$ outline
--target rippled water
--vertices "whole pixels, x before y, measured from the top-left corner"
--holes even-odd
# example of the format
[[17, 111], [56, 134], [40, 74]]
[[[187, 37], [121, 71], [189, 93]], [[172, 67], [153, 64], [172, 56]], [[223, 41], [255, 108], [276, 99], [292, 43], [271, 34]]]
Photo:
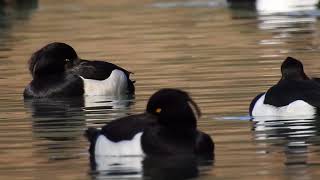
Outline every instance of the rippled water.
[[[0, 9], [0, 138], [0, 179], [135, 179], [171, 179], [195, 177], [199, 179], [320, 179], [320, 151], [319, 120], [297, 118], [289, 120], [276, 120], [268, 119], [249, 121], [248, 108], [250, 101], [257, 93], [262, 92], [278, 81], [280, 64], [287, 55], [302, 59], [307, 73], [312, 76], [320, 76], [320, 66], [318, 62], [320, 40], [319, 33], [319, 23], [320, 11], [315, 7], [316, 0], [296, 1], [281, 0], [279, 6], [275, 0], [257, 0], [257, 6], [249, 3], [245, 6], [237, 4], [228, 5], [224, 0], [178, 0], [174, 1], [154, 0], [131, 1], [125, 0], [110, 1], [98, 0], [91, 1], [79, 0], [41, 1], [31, 0], [25, 5], [13, 5]], [[99, 168], [92, 166], [87, 152], [88, 144], [83, 135], [83, 131], [89, 126], [99, 127], [116, 118], [143, 111], [149, 96], [157, 90], [164, 87], [175, 87], [189, 91], [202, 110], [203, 116], [198, 124], [200, 129], [208, 133], [214, 138], [216, 145], [216, 157], [214, 162], [200, 162], [193, 159], [143, 159], [139, 157], [102, 158]], [[71, 44], [82, 58], [109, 60], [135, 73], [136, 85], [136, 95], [134, 99], [111, 99], [107, 97], [93, 97], [81, 99], [59, 99], [24, 101], [22, 97], [22, 90], [31, 78], [27, 70], [27, 61], [33, 51], [52, 41], [61, 41]]]

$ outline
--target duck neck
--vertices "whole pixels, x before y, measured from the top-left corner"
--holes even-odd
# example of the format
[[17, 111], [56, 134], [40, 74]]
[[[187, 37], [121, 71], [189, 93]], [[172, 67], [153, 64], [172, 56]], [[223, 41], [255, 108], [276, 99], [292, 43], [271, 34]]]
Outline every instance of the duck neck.
[[168, 135], [169, 137], [184, 138], [182, 139], [186, 138], [191, 139], [189, 138], [195, 137], [196, 131], [196, 129], [195, 128], [191, 128], [179, 127], [180, 126], [176, 127], [170, 126], [171, 127], [166, 126], [162, 126], [162, 128], [161, 128], [163, 133]]
[[280, 70], [282, 71], [282, 76], [281, 80], [307, 80], [309, 79], [307, 75], [304, 72], [302, 68], [301, 69], [293, 68], [288, 68]]

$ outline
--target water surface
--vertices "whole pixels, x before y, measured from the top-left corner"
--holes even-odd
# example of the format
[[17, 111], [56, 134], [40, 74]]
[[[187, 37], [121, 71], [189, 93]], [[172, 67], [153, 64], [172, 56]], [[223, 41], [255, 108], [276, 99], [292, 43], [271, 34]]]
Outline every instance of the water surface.
[[[229, 6], [224, 0], [179, 0], [175, 1], [153, 0], [129, 1], [125, 0], [111, 1], [96, 0], [90, 1], [81, 0], [77, 1], [67, 0], [56, 1], [42, 0], [23, 6], [3, 7], [0, 11], [0, 114], [0, 179], [138, 179], [185, 178], [194, 177], [198, 179], [320, 179], [319, 139], [319, 119], [305, 119], [249, 121], [248, 114], [248, 107], [252, 98], [259, 93], [263, 92], [279, 80], [281, 62], [287, 55], [302, 59], [307, 73], [311, 76], [320, 76], [319, 53], [319, 24], [318, 19], [320, 12], [311, 0], [306, 3], [284, 5], [264, 7], [265, 1], [257, 1], [257, 7], [253, 4], [243, 7], [236, 4]], [[166, 87], [180, 88], [189, 92], [202, 110], [203, 116], [198, 123], [198, 127], [212, 136], [216, 142], [215, 162], [200, 162], [194, 159], [144, 159], [140, 157], [102, 158], [103, 169], [93, 169], [87, 150], [89, 145], [82, 134], [87, 127], [100, 127], [104, 124], [122, 116], [143, 112], [149, 96], [157, 90]], [[107, 60], [117, 64], [135, 73], [136, 85], [136, 95], [134, 99], [123, 98], [113, 99], [106, 97], [90, 97], [78, 99], [49, 99], [24, 101], [22, 95], [23, 89], [31, 79], [27, 69], [27, 62], [32, 53], [44, 45], [54, 41], [66, 42], [75, 48], [81, 58]]]

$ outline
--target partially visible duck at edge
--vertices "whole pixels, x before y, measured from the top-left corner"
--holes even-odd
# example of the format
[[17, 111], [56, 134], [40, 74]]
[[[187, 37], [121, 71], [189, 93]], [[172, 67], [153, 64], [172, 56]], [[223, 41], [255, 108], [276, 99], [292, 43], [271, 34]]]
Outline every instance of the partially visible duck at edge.
[[252, 101], [250, 105], [249, 110], [250, 115], [254, 117], [257, 116], [313, 116], [317, 114], [320, 106], [320, 83], [315, 79], [310, 79], [305, 73], [303, 68], [303, 64], [298, 60], [291, 57], [287, 57], [281, 66], [281, 72], [282, 76], [279, 82], [275, 85], [270, 88], [266, 93], [262, 93], [255, 97]]
[[91, 156], [107, 156], [156, 155], [194, 155], [212, 159], [214, 154], [214, 143], [209, 135], [197, 129], [197, 121], [200, 115], [200, 111], [198, 107], [186, 92], [176, 89], [161, 89], [150, 97], [146, 109], [145, 113], [129, 116], [115, 120], [102, 127], [102, 129], [89, 128], [86, 132], [86, 136], [90, 143], [90, 147], [89, 151]]
[[130, 72], [112, 63], [101, 61], [91, 61], [80, 59], [74, 49], [68, 44], [58, 42], [54, 42], [43, 47], [34, 53], [29, 60], [29, 70], [33, 79], [25, 89], [24, 92], [24, 98], [60, 97], [68, 97], [86, 95], [102, 95], [113, 96], [129, 94], [133, 94], [135, 90], [134, 85], [134, 81], [130, 80]]

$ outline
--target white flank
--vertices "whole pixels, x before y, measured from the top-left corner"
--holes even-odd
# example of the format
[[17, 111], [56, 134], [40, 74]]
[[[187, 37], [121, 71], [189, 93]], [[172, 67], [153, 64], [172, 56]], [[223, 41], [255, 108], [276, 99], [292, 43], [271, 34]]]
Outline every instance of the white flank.
[[265, 94], [264, 95], [260, 97], [254, 106], [252, 113], [253, 116], [270, 116], [277, 117], [282, 116], [286, 117], [291, 116], [297, 117], [298, 116], [310, 116], [312, 117], [315, 113], [316, 115], [316, 108], [302, 100], [297, 100], [293, 102], [286, 106], [279, 107], [271, 106], [273, 105], [264, 104]]
[[100, 135], [97, 139], [95, 147], [95, 155], [110, 156], [139, 156], [144, 155], [144, 153], [141, 146], [141, 137], [143, 133], [144, 132], [141, 132], [137, 134], [130, 140], [125, 140], [117, 142], [113, 142], [111, 141], [103, 135]]
[[80, 76], [83, 80], [84, 84], [85, 95], [98, 95], [115, 96], [125, 94], [127, 90], [127, 78], [123, 71], [117, 70], [113, 70], [109, 77], [108, 78], [104, 80], [100, 80], [86, 79]]

